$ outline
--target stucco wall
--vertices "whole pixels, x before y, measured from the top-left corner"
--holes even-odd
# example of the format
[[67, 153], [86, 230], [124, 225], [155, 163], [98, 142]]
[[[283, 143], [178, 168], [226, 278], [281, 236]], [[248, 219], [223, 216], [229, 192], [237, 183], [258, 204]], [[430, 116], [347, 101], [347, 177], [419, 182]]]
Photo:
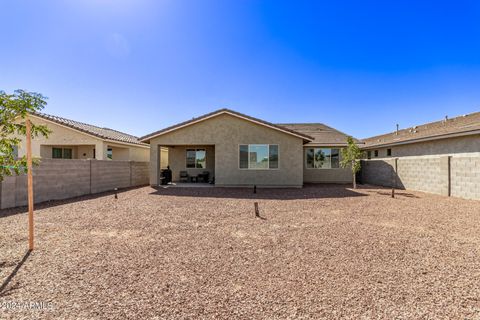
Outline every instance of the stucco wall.
[[160, 155], [160, 169], [166, 169], [169, 164], [169, 158], [168, 160], [169, 154], [169, 148], [161, 148]]
[[[190, 126], [182, 128], [155, 138], [151, 139], [151, 165], [150, 181], [152, 185], [158, 184], [159, 146], [192, 145], [215, 145], [215, 181], [218, 186], [239, 186], [256, 184], [260, 186], [295, 186], [299, 187], [303, 185], [303, 139], [226, 114], [223, 114]], [[249, 170], [239, 169], [239, 144], [279, 144], [279, 169], [267, 170]], [[182, 163], [186, 160], [182, 159]]]
[[379, 152], [378, 158], [383, 158], [387, 157], [387, 150], [388, 148], [392, 149], [392, 157], [416, 156], [431, 155], [449, 155], [463, 153], [480, 152], [480, 135], [471, 135], [473, 136], [468, 136], [453, 138], [436, 140], [424, 142], [420, 142], [402, 145], [398, 145], [389, 147], [373, 148], [365, 148], [365, 150], [371, 150], [372, 160], [374, 157], [374, 150], [378, 150]]
[[[32, 155], [35, 157], [52, 158], [52, 146], [84, 145], [93, 146], [97, 149], [97, 159], [101, 159], [102, 154], [98, 152], [98, 150], [102, 150], [103, 146], [103, 142], [102, 140], [70, 129], [42, 119], [33, 116], [29, 119], [36, 125], [46, 125], [52, 132], [48, 138], [41, 136], [35, 137], [32, 141]], [[23, 138], [18, 152], [20, 157], [26, 154], [26, 144]], [[41, 152], [41, 145], [44, 145], [43, 149]]]
[[[148, 184], [148, 173], [149, 163], [145, 162], [98, 160], [77, 160], [55, 159], [42, 159], [40, 166], [35, 166], [33, 170], [34, 192], [34, 199], [36, 203], [52, 200], [65, 199], [119, 188], [144, 185]], [[27, 204], [27, 179], [26, 175], [6, 177], [4, 181], [0, 183], [0, 208], [7, 208], [19, 206], [23, 206]]]
[[[352, 172], [350, 168], [340, 168], [326, 169], [306, 168], [306, 150], [309, 147], [305, 147], [303, 151], [303, 179], [305, 183], [350, 183], [353, 181], [353, 177]], [[328, 148], [336, 148], [341, 149], [342, 147], [335, 146], [327, 147]]]
[[104, 142], [107, 148], [112, 148], [112, 156], [113, 156], [112, 160], [120, 160], [141, 161], [149, 161], [149, 147], [143, 147], [131, 145], [127, 145], [109, 142]]

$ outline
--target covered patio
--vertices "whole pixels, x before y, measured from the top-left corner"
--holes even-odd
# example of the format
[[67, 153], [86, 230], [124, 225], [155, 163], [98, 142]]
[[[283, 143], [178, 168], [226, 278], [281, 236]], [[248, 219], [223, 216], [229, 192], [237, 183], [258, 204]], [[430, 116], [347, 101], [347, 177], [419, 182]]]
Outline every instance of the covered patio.
[[207, 186], [214, 185], [215, 173], [215, 145], [160, 145], [158, 154], [159, 156], [158, 162], [159, 166], [159, 180], [164, 185], [167, 181], [169, 186], [179, 187], [180, 186]]

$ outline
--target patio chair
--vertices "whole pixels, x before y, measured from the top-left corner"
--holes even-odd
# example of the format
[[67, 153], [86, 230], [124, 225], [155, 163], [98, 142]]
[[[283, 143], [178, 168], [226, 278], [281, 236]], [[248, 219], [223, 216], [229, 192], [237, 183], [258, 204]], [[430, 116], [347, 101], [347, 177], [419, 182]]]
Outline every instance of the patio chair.
[[203, 171], [202, 173], [198, 175], [202, 180], [202, 182], [207, 183], [209, 182], [209, 171]]
[[189, 175], [187, 171], [180, 171], [180, 182], [188, 182], [189, 180]]

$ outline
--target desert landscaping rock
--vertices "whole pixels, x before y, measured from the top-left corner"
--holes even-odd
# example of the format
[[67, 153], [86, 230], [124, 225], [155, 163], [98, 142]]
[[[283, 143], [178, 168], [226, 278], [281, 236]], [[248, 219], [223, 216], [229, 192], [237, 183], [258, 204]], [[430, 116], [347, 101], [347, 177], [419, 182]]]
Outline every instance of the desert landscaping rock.
[[[116, 201], [111, 193], [38, 205], [36, 211], [36, 247], [7, 284], [6, 281], [25, 255], [27, 246], [27, 214], [17, 209], [0, 211], [0, 283], [6, 284], [0, 294], [0, 319], [249, 319], [253, 318], [288, 319], [480, 319], [480, 202], [398, 190], [394, 199], [390, 198], [390, 190], [365, 187], [355, 190], [342, 186], [321, 185], [295, 189], [258, 189], [255, 195], [251, 189], [219, 188], [142, 188], [120, 192]], [[35, 303], [51, 303], [47, 309], [6, 308], [20, 302]], [[259, 202], [260, 218], [255, 218], [254, 202]]]

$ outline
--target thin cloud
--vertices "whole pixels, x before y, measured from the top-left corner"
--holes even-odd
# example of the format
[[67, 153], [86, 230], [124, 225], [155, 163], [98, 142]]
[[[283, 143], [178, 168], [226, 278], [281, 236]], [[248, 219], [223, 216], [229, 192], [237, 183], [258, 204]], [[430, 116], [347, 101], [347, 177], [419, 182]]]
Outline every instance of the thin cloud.
[[131, 48], [129, 43], [125, 36], [119, 33], [114, 33], [110, 35], [109, 35], [107, 39], [106, 44], [107, 52], [113, 57], [119, 59], [123, 59], [127, 58], [130, 54], [131, 52]]

